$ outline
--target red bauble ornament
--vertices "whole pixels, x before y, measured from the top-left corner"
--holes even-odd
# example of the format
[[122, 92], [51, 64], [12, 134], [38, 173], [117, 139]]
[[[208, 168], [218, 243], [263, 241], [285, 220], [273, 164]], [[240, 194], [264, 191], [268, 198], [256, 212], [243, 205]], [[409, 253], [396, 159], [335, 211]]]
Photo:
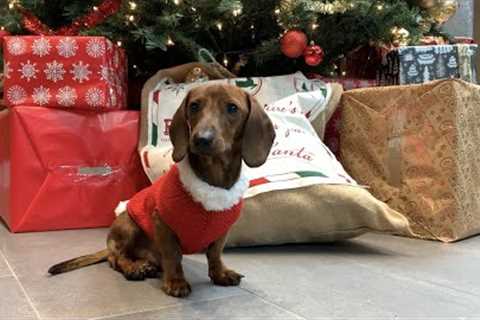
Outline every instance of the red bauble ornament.
[[303, 53], [305, 61], [306, 64], [310, 66], [318, 66], [323, 61], [324, 57], [324, 52], [323, 50], [320, 46], [312, 44], [311, 45], [306, 47]]
[[307, 37], [304, 32], [297, 30], [290, 30], [284, 34], [280, 41], [281, 49], [283, 54], [290, 58], [296, 58], [300, 57], [303, 53], [306, 47], [307, 47], [308, 41]]

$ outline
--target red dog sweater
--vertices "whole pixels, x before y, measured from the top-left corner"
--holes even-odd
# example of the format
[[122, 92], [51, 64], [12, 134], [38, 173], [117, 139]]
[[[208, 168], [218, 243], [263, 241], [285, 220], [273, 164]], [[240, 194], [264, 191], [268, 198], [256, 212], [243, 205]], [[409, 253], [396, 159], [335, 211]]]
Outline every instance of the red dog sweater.
[[243, 204], [242, 196], [248, 187], [248, 180], [242, 175], [235, 185], [228, 190], [212, 186], [199, 179], [195, 174], [188, 163], [188, 158], [173, 166], [166, 174], [162, 176], [151, 186], [138, 193], [128, 202], [127, 207], [128, 214], [144, 231], [149, 237], [153, 239], [154, 228], [151, 214], [158, 213], [161, 217], [162, 221], [166, 223], [178, 237], [184, 254], [197, 253], [205, 249], [212, 243], [224, 235], [238, 218]]

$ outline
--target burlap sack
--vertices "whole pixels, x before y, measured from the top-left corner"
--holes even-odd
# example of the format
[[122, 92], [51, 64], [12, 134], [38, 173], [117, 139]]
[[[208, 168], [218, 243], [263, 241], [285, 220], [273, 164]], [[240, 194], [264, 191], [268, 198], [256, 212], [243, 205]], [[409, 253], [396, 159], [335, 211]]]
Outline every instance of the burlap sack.
[[346, 92], [343, 97], [343, 127], [341, 133], [342, 145], [341, 156], [346, 169], [359, 183], [369, 185], [373, 194], [396, 210], [405, 214], [411, 220], [414, 231], [419, 237], [449, 242], [480, 233], [480, 87], [460, 80], [443, 80], [421, 85], [402, 86], [362, 89]]
[[245, 200], [245, 206], [239, 220], [233, 227], [229, 233], [227, 246], [231, 247], [238, 246], [269, 245], [294, 243], [332, 242], [352, 238], [368, 232], [390, 233], [407, 235], [411, 234], [408, 221], [403, 215], [390, 208], [384, 203], [376, 199], [365, 189], [357, 186], [337, 185], [316, 185], [292, 190], [283, 190], [260, 194], [256, 196]]

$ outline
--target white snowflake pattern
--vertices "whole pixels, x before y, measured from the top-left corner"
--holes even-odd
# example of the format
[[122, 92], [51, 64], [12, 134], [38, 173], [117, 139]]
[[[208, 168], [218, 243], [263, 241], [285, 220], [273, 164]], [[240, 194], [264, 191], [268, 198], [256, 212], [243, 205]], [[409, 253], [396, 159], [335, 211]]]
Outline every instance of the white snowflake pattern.
[[98, 73], [100, 76], [101, 80], [106, 82], [110, 85], [112, 85], [114, 82], [113, 75], [113, 71], [109, 66], [105, 65], [101, 65], [99, 70]]
[[49, 103], [51, 96], [50, 91], [49, 93], [49, 88], [46, 88], [42, 86], [35, 88], [33, 90], [32, 98], [34, 103], [38, 105], [45, 105]]
[[77, 63], [72, 65], [73, 67], [70, 71], [70, 72], [73, 76], [74, 80], [80, 82], [78, 83], [83, 83], [83, 81], [87, 81], [91, 79], [89, 77], [92, 72], [87, 68], [89, 68], [89, 64], [85, 64], [84, 65], [82, 61], [80, 61]]
[[45, 68], [44, 71], [45, 74], [47, 79], [52, 81], [55, 82], [62, 80], [63, 80], [63, 76], [66, 72], [64, 68], [63, 69], [63, 64], [58, 62], [55, 60], [50, 63], [47, 63]]
[[28, 59], [26, 63], [21, 62], [21, 68], [17, 70], [21, 73], [21, 79], [26, 79], [27, 82], [30, 82], [31, 79], [36, 79], [36, 75], [38, 72], [37, 68], [36, 67], [36, 63], [33, 63], [29, 60]]
[[27, 96], [27, 94], [24, 88], [18, 85], [14, 85], [8, 89], [7, 92], [7, 98], [8, 100], [11, 104], [16, 105], [20, 104], [24, 102]]
[[10, 78], [11, 69], [10, 67], [10, 63], [11, 62], [7, 61], [5, 62], [4, 63], [4, 77], [8, 79]]
[[63, 57], [67, 58], [75, 56], [78, 49], [78, 46], [76, 40], [72, 38], [68, 37], [65, 38], [60, 40], [57, 46], [58, 54]]
[[49, 40], [43, 37], [34, 40], [32, 46], [32, 50], [33, 54], [38, 56], [41, 57], [45, 56], [49, 54], [52, 47]]
[[15, 55], [21, 55], [25, 53], [26, 51], [26, 44], [25, 40], [24, 40], [19, 37], [14, 37], [8, 41], [7, 47], [10, 54]]
[[92, 88], [87, 91], [85, 97], [87, 104], [93, 107], [97, 107], [103, 105], [103, 104], [105, 100], [105, 95], [103, 91], [103, 90], [96, 88]]
[[105, 45], [105, 43], [101, 40], [97, 38], [92, 38], [94, 39], [90, 39], [87, 43], [86, 50], [88, 55], [94, 58], [96, 58], [100, 57], [104, 55], [106, 50]]
[[67, 86], [66, 86], [59, 89], [56, 95], [57, 102], [62, 106], [68, 107], [74, 105], [77, 98], [77, 94], [75, 89], [71, 87]]

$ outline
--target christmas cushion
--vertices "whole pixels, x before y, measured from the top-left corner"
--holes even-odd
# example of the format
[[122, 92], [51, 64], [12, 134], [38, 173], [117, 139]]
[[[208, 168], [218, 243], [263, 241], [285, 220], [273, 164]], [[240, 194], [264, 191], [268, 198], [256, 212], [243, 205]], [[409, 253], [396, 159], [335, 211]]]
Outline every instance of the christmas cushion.
[[7, 105], [12, 107], [22, 105], [52, 107], [75, 108], [94, 110], [126, 109], [127, 93], [127, 73], [126, 58], [123, 50], [114, 45], [111, 41], [103, 37], [92, 37], [76, 36], [72, 37], [56, 36], [6, 36], [4, 40], [4, 94]]
[[480, 146], [480, 87], [460, 80], [442, 80], [420, 85], [410, 85], [363, 89], [346, 92], [343, 97], [343, 124], [341, 133], [342, 143], [342, 162], [348, 171], [362, 184], [369, 185], [372, 193], [395, 209], [405, 214], [410, 219], [414, 231], [419, 237], [449, 242], [457, 240], [480, 233]]

